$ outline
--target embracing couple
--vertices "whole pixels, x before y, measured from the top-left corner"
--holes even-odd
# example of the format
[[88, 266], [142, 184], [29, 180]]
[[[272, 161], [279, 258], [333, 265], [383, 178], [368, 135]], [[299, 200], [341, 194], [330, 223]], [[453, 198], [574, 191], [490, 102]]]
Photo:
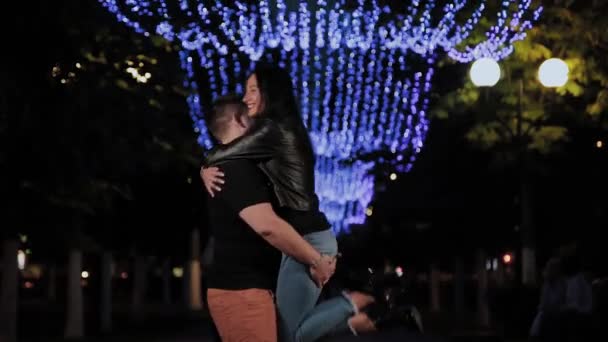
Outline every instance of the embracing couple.
[[247, 79], [244, 98], [229, 95], [218, 98], [206, 116], [207, 127], [219, 144], [208, 154], [201, 170], [201, 177], [209, 194], [208, 203], [211, 231], [214, 241], [213, 262], [208, 271], [208, 305], [213, 320], [223, 341], [314, 341], [323, 337], [346, 333], [355, 334], [376, 330], [379, 317], [373, 312], [375, 297], [367, 293], [355, 291], [343, 291], [342, 295], [317, 303], [323, 286], [334, 273], [338, 251], [336, 239], [325, 216], [319, 209], [318, 199], [315, 193], [313, 148], [306, 129], [300, 117], [291, 79], [285, 70], [274, 66], [259, 64]]

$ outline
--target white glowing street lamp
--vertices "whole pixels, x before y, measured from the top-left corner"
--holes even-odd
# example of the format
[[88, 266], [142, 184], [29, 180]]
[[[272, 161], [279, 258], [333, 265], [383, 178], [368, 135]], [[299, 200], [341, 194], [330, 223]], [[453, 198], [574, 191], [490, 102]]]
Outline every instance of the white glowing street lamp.
[[543, 62], [539, 68], [538, 75], [539, 80], [543, 86], [548, 87], [562, 87], [567, 83], [569, 75], [569, 68], [567, 64], [562, 60], [557, 58], [552, 58]]
[[[538, 72], [538, 78], [540, 82], [544, 87], [551, 88], [561, 87], [565, 85], [569, 78], [569, 68], [566, 62], [558, 58], [551, 58], [544, 61], [540, 66]], [[480, 58], [473, 63], [469, 73], [471, 81], [475, 86], [482, 87], [491, 87], [497, 84], [501, 76], [501, 70], [499, 65], [493, 58]]]
[[491, 87], [497, 84], [500, 78], [501, 74], [501, 70], [499, 64], [494, 60], [490, 58], [482, 58], [475, 61], [471, 67], [470, 72], [470, 77], [474, 85], [480, 87]]

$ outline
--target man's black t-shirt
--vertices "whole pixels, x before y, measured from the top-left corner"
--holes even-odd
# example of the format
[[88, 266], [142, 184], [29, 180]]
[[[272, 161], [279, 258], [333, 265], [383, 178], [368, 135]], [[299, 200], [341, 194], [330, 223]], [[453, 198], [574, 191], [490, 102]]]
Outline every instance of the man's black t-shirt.
[[231, 161], [222, 164], [221, 170], [225, 175], [226, 181], [220, 192], [216, 192], [214, 198], [208, 197], [208, 204], [211, 232], [215, 240], [213, 262], [209, 270], [208, 287], [220, 289], [233, 290], [254, 288], [269, 289], [275, 290], [280, 256], [280, 252], [275, 249], [242, 220], [239, 215], [240, 211], [250, 206], [262, 203], [271, 203], [272, 199], [267, 180], [262, 172], [253, 162], [244, 159]]

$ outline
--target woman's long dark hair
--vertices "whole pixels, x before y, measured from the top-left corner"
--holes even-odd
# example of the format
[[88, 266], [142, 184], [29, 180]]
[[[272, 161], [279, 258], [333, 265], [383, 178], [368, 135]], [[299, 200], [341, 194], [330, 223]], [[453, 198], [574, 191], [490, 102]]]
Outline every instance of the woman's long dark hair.
[[263, 106], [263, 111], [257, 115], [268, 118], [276, 122], [289, 129], [296, 134], [298, 141], [302, 143], [302, 147], [312, 160], [314, 160], [314, 154], [311, 141], [305, 126], [300, 115], [294, 91], [293, 83], [289, 74], [285, 69], [272, 65], [264, 63], [258, 63], [252, 75], [255, 75], [260, 93]]

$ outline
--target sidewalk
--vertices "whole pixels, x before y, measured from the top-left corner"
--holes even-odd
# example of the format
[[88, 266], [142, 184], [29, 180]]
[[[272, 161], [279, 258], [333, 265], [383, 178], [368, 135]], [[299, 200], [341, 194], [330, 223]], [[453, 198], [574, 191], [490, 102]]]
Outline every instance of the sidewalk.
[[[169, 305], [155, 304], [147, 305], [142, 320], [132, 320], [128, 305], [115, 304], [114, 309], [112, 334], [102, 335], [98, 333], [98, 318], [95, 312], [87, 312], [85, 316], [85, 332], [87, 337], [79, 342], [203, 342], [212, 341], [211, 320], [206, 312], [186, 312], [181, 305]], [[495, 332], [489, 329], [482, 329], [475, 325], [475, 315], [470, 313], [459, 314], [449, 313], [430, 313], [422, 311], [425, 336], [413, 335], [408, 337], [407, 341], [508, 341], [499, 338]], [[46, 305], [35, 304], [31, 307], [22, 307], [20, 314], [20, 342], [59, 342], [63, 341], [64, 313], [60, 308]], [[359, 340], [381, 340], [368, 336]], [[350, 340], [347, 336], [342, 340]]]
[[503, 337], [499, 331], [491, 327], [481, 327], [477, 322], [477, 317], [475, 313], [469, 312], [458, 313], [450, 312], [442, 312], [436, 313], [422, 312], [425, 331], [436, 335], [444, 336], [451, 341], [491, 341], [520, 342], [527, 341], [527, 337], [523, 336], [513, 338]]
[[[211, 322], [207, 313], [203, 311], [197, 312], [191, 312], [184, 309], [182, 305], [147, 304], [140, 320], [132, 318], [129, 304], [115, 303], [113, 309], [112, 332], [104, 335], [99, 332], [99, 316], [94, 307], [89, 307], [85, 314], [85, 338], [78, 341], [81, 342], [170, 342], [210, 341], [211, 332], [210, 328]], [[18, 342], [64, 342], [63, 331], [65, 324], [65, 311], [62, 306], [44, 302], [30, 301], [20, 305], [18, 324]]]

